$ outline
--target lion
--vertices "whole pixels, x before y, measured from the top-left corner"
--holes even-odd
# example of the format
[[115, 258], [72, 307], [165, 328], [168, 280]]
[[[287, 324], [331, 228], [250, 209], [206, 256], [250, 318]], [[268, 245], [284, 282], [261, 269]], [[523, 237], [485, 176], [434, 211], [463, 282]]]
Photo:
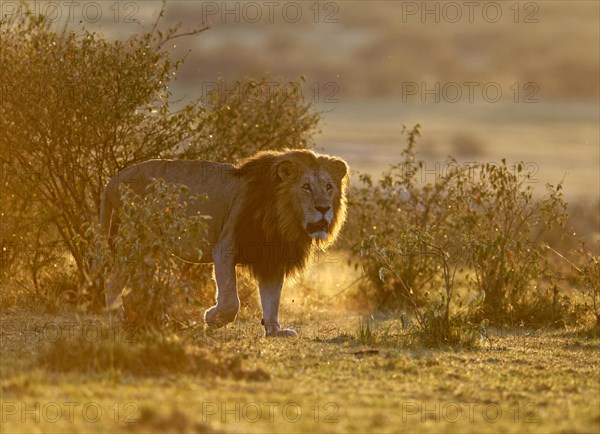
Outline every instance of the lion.
[[[236, 264], [248, 269], [258, 284], [266, 336], [298, 336], [294, 330], [281, 327], [279, 321], [280, 298], [285, 277], [296, 275], [304, 269], [311, 252], [315, 249], [325, 249], [334, 242], [346, 218], [347, 194], [349, 179], [349, 169], [345, 160], [307, 150], [262, 151], [236, 165], [196, 160], [151, 160], [124, 169], [111, 179], [104, 190], [99, 223], [110, 238], [116, 234], [119, 224], [119, 184], [125, 182], [138, 194], [143, 195], [148, 184], [157, 177], [171, 183], [187, 185], [191, 195], [207, 195], [206, 199], [190, 203], [187, 213], [209, 215], [207, 241], [210, 247], [200, 262], [214, 263], [213, 271], [217, 289], [216, 304], [206, 311], [204, 317], [208, 327], [221, 327], [235, 320], [240, 307], [236, 284]], [[106, 305], [111, 306], [121, 293], [121, 288], [106, 288]]]

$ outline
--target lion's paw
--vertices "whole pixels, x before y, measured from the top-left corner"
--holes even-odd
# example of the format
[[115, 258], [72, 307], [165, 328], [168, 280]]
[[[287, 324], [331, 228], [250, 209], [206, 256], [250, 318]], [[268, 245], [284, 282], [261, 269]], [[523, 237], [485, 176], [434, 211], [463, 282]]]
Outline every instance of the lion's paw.
[[276, 336], [279, 337], [297, 337], [298, 335], [298, 333], [292, 329], [286, 328], [287, 329], [282, 329], [277, 332]]
[[274, 328], [272, 328], [266, 329], [265, 334], [266, 337], [297, 337], [298, 333], [292, 329], [282, 329], [278, 327]]
[[225, 325], [234, 321], [237, 315], [237, 310], [223, 310], [217, 309], [217, 306], [214, 306], [205, 312], [205, 322], [209, 328], [219, 328], [225, 326]]

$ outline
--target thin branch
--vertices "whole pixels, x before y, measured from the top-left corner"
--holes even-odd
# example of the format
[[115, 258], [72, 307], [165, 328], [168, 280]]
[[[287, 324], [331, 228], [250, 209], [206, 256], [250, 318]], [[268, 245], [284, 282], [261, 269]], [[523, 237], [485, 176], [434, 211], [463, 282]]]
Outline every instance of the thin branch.
[[176, 34], [165, 39], [159, 46], [160, 49], [164, 44], [165, 44], [175, 39], [186, 36], [194, 36], [203, 32], [209, 29], [210, 29], [210, 25], [204, 24], [203, 22], [203, 27], [187, 32], [181, 33]]
[[556, 254], [558, 256], [564, 260], [568, 263], [576, 270], [581, 274], [583, 274], [583, 271], [578, 267], [575, 264], [560, 253], [548, 245], [545, 246], [545, 247]]

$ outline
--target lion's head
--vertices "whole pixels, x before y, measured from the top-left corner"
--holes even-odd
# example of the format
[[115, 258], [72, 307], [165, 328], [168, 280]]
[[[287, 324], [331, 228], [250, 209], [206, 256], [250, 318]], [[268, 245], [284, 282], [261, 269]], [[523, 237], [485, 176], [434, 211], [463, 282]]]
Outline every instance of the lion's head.
[[247, 264], [257, 276], [269, 277], [273, 273], [283, 271], [286, 275], [303, 268], [312, 247], [325, 248], [335, 240], [346, 216], [346, 193], [348, 185], [348, 166], [343, 160], [307, 150], [290, 150], [282, 152], [262, 152], [245, 161], [238, 167], [241, 174], [247, 182], [247, 190], [236, 226], [236, 239], [242, 249], [249, 244], [263, 246], [271, 251], [252, 261], [240, 261]]

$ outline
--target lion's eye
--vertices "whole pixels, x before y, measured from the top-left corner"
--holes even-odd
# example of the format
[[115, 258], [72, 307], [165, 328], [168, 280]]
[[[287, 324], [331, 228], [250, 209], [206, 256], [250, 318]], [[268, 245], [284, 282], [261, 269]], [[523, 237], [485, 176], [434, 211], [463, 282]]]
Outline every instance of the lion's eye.
[[306, 191], [310, 191], [311, 189], [310, 185], [307, 183], [305, 183], [302, 187], [302, 189]]
[[330, 184], [327, 184], [326, 187], [327, 191], [331, 191], [333, 188], [334, 187]]

